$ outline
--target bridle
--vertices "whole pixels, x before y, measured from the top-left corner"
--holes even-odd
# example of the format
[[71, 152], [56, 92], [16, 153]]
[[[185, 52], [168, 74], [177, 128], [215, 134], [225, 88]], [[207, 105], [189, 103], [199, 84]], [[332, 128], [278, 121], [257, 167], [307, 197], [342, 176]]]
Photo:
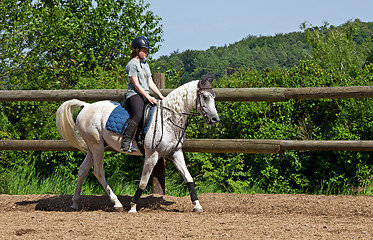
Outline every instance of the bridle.
[[201, 109], [201, 113], [204, 118], [205, 118], [207, 114], [205, 110], [204, 112], [204, 107], [202, 104], [201, 99], [201, 95], [204, 93], [208, 93], [214, 100], [215, 96], [215, 93], [213, 92], [211, 84], [207, 81], [204, 82], [202, 86], [202, 81], [199, 81], [197, 87], [197, 94], [196, 105], [196, 109], [198, 109], [198, 102]]
[[[182, 133], [179, 138], [174, 150], [176, 150], [181, 141], [185, 134], [187, 128], [190, 122], [189, 120], [189, 116], [193, 117], [194, 116], [198, 116], [203, 115], [204, 119], [207, 114], [204, 110], [204, 106], [202, 104], [201, 100], [201, 96], [203, 93], [207, 93], [213, 98], [215, 98], [215, 95], [213, 91], [210, 83], [208, 84], [203, 84], [208, 86], [202, 86], [201, 79], [198, 83], [197, 88], [196, 107], [194, 108], [198, 109], [198, 103], [201, 109], [201, 115], [198, 111], [197, 113], [193, 112], [192, 113], [178, 112], [170, 108], [163, 106], [163, 103], [161, 99], [159, 102], [159, 107], [157, 105], [157, 113], [158, 113], [158, 109], [160, 108], [161, 109], [161, 113], [162, 133], [161, 137], [157, 144], [157, 147], [162, 140], [163, 136], [163, 126], [164, 122], [163, 115], [164, 110], [169, 110], [167, 111], [175, 112], [182, 115], [186, 115], [187, 119], [184, 127], [178, 125], [174, 122], [171, 119], [170, 121], [173, 125], [181, 129]], [[154, 127], [154, 129], [152, 147], [154, 150], [154, 143], [155, 139], [156, 127]], [[158, 115], [159, 114], [156, 114], [155, 126], [157, 126], [158, 120]]]

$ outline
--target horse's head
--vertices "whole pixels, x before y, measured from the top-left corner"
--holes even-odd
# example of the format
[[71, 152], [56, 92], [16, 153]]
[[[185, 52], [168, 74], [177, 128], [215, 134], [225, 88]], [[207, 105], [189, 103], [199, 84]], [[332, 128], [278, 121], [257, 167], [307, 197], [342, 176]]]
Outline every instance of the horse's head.
[[212, 89], [211, 83], [214, 77], [214, 75], [205, 75], [205, 77], [201, 80], [198, 83], [197, 97], [196, 104], [197, 111], [203, 116], [207, 124], [212, 125], [216, 124], [220, 119], [218, 115], [217, 111], [215, 107], [215, 94]]

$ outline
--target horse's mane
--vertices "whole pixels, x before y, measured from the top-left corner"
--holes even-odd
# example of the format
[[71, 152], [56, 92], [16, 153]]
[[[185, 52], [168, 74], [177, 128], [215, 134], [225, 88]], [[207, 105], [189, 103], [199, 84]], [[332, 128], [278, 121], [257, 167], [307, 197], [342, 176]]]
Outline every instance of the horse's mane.
[[163, 101], [164, 101], [164, 105], [172, 109], [177, 112], [181, 113], [182, 112], [186, 113], [190, 113], [194, 107], [197, 94], [197, 88], [198, 80], [196, 80], [187, 83], [179, 87], [171, 92]]

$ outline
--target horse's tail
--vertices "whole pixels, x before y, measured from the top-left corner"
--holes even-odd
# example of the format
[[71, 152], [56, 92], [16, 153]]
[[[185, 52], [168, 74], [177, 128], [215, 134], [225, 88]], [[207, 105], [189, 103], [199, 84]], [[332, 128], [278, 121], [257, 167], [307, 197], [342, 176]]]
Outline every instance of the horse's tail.
[[73, 117], [73, 112], [89, 104], [82, 101], [76, 99], [72, 99], [63, 103], [58, 109], [56, 113], [56, 122], [57, 128], [61, 136], [69, 143], [74, 147], [77, 148], [83, 152], [87, 152], [87, 145], [83, 138], [79, 134], [75, 123]]

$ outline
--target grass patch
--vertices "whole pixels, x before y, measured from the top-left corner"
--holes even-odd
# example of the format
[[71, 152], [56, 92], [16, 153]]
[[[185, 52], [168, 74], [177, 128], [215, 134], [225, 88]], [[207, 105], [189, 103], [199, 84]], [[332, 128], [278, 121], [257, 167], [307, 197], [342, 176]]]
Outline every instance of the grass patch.
[[[67, 176], [63, 173], [58, 171], [47, 177], [40, 177], [36, 171], [34, 162], [15, 167], [9, 171], [0, 175], [0, 194], [24, 195], [33, 194], [45, 194], [68, 195], [74, 194], [76, 183], [76, 177]], [[346, 181], [342, 184], [338, 184], [334, 182], [323, 182], [311, 192], [303, 192], [307, 194], [326, 195], [364, 195], [373, 196], [373, 178], [362, 181], [358, 187], [352, 186]], [[166, 174], [166, 194], [172, 196], [181, 197], [189, 195], [187, 186], [182, 179], [179, 173], [177, 171]], [[123, 177], [115, 175], [107, 178], [106, 180], [116, 195], [128, 195], [133, 196], [138, 188], [139, 181], [123, 181]], [[208, 193], [228, 193], [226, 189], [221, 184], [213, 182], [197, 182], [196, 185], [197, 194]], [[249, 184], [241, 184], [237, 184], [233, 189], [229, 189], [229, 193], [254, 194], [257, 193], [274, 193], [272, 192], [267, 192], [260, 188], [258, 183], [252, 182]], [[105, 195], [106, 193], [96, 178], [93, 180], [83, 182], [82, 195]], [[144, 192], [144, 194], [151, 194], [151, 181]], [[276, 194], [289, 193], [287, 190], [276, 189]]]

